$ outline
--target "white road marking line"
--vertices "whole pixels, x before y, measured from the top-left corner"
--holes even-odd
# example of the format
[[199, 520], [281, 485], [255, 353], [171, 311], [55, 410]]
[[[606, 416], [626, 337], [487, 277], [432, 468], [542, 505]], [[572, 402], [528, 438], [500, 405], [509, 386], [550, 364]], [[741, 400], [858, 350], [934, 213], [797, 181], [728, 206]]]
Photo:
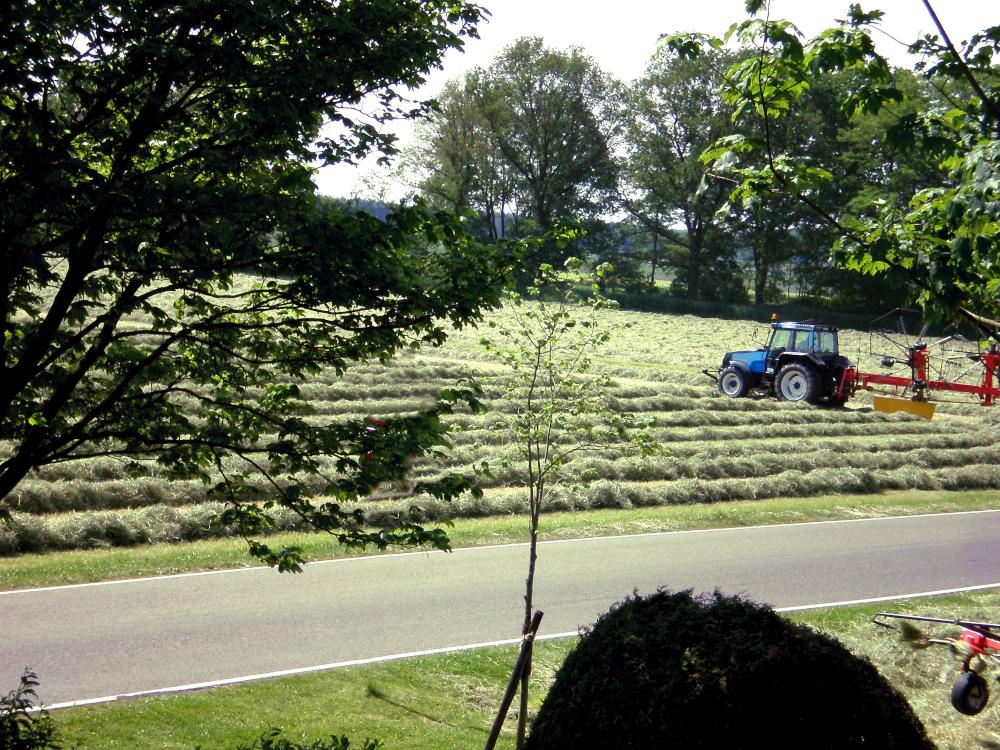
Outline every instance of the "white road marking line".
[[226, 574], [268, 569], [267, 566], [254, 566], [256, 567], [238, 568], [159, 575], [133, 578], [117, 579], [75, 584], [70, 584], [0, 591], [0, 596], [7, 596], [19, 594], [66, 590], [116, 585], [120, 584], [141, 583], [174, 579]]
[[[52, 704], [41, 707], [47, 710], [51, 710], [115, 702], [120, 700], [176, 694], [273, 678], [312, 673], [342, 668], [374, 664], [426, 656], [446, 654], [483, 648], [519, 644], [522, 638], [508, 639], [446, 647], [389, 655], [351, 660], [307, 667], [302, 667], [190, 684]], [[1000, 587], [1000, 582], [995, 583], [932, 591], [827, 603], [775, 608], [776, 613], [790, 612], [891, 601], [968, 592]], [[579, 636], [579, 631], [537, 635], [536, 641], [556, 640]]]
[[[132, 698], [181, 693], [272, 678], [312, 673], [342, 668], [388, 662], [419, 657], [452, 653], [476, 649], [517, 644], [521, 642], [520, 638], [502, 640], [469, 644], [351, 660], [307, 667], [302, 667], [190, 684], [135, 692], [48, 705], [44, 706], [46, 710], [81, 706], [118, 701]], [[549, 640], [577, 635], [577, 632], [537, 636], [536, 640]]]
[[[569, 539], [540, 541], [538, 545], [553, 545], [631, 539], [629, 538], [701, 534], [719, 532], [732, 532], [823, 525], [869, 523], [898, 520], [920, 519], [944, 516], [955, 516], [996, 513], [1000, 510], [975, 510], [954, 512], [837, 520], [788, 523], [657, 532], [574, 538]], [[254, 571], [268, 570], [267, 566], [250, 567], [182, 573], [73, 584], [0, 591], [0, 597], [12, 595], [113, 585], [143, 583], [192, 577], [242, 573]], [[449, 553], [441, 553], [427, 550], [320, 560], [308, 563], [305, 568], [322, 565], [356, 563], [372, 560], [440, 554], [466, 554], [484, 550], [508, 548], [527, 547], [529, 542], [458, 547]]]
[[775, 608], [775, 612], [784, 612], [805, 611], [809, 610], [842, 606], [848, 606], [893, 601], [915, 598], [919, 598], [969, 592], [994, 588], [1000, 588], [1000, 582], [988, 584], [984, 584], [955, 588], [898, 595], [886, 596], [837, 602], [807, 605], [783, 608]]

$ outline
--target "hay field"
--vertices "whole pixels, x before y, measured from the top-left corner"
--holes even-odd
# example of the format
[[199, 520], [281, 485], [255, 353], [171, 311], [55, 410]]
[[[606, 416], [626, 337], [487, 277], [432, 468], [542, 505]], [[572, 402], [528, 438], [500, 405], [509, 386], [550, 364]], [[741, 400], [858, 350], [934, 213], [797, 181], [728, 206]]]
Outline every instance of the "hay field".
[[[602, 314], [630, 326], [601, 352], [596, 362], [614, 377], [615, 408], [657, 418], [656, 435], [669, 452], [653, 460], [597, 454], [580, 455], [566, 470], [583, 486], [553, 493], [548, 510], [697, 503], [839, 493], [868, 493], [896, 489], [963, 489], [1000, 488], [996, 428], [1000, 407], [983, 408], [972, 397], [941, 403], [932, 423], [905, 414], [887, 415], [872, 411], [870, 395], [861, 394], [840, 410], [761, 399], [727, 399], [700, 370], [718, 365], [725, 350], [753, 348], [766, 336], [766, 327], [754, 322], [611, 310]], [[102, 458], [45, 468], [26, 480], [9, 500], [17, 512], [14, 529], [0, 527], [0, 554], [190, 539], [225, 533], [210, 526], [218, 505], [205, 502], [206, 487], [196, 482], [168, 482], [158, 477], [128, 478], [117, 460]], [[499, 409], [497, 378], [504, 372], [479, 344], [480, 332], [472, 329], [455, 332], [443, 347], [408, 353], [389, 363], [358, 366], [343, 376], [314, 377], [301, 388], [310, 405], [308, 419], [323, 421], [376, 417], [418, 409], [460, 377], [475, 376], [485, 389], [487, 404]], [[382, 498], [364, 504], [372, 522], [416, 502], [434, 512], [471, 516], [521, 512], [527, 503], [522, 474], [516, 463], [485, 481], [482, 499], [465, 498], [442, 508], [425, 498], [403, 497], [406, 487], [381, 487]], [[416, 463], [416, 478], [465, 469], [484, 459], [496, 467], [500, 456], [515, 454], [490, 427], [495, 415], [454, 414], [453, 449], [445, 461]], [[868, 333], [841, 330], [841, 351], [864, 368], [879, 371], [870, 355]], [[277, 530], [295, 528], [296, 518], [279, 512]]]

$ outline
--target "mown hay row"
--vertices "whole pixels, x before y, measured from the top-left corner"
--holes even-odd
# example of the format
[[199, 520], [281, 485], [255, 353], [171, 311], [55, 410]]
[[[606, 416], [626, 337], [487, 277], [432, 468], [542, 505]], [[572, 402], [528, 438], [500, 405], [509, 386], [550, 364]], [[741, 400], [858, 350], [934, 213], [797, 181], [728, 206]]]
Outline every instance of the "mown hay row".
[[[769, 477], [633, 482], [601, 479], [573, 492], [562, 487], [552, 493], [546, 511], [641, 507], [655, 505], [704, 503], [784, 497], [800, 497], [843, 492], [872, 493], [895, 489], [1000, 489], [1000, 465], [982, 464], [931, 469], [908, 466], [890, 470], [854, 468], [822, 468], [807, 472], [787, 471]], [[181, 541], [235, 534], [235, 528], [219, 528], [212, 521], [222, 507], [218, 502], [177, 508], [161, 505], [123, 511], [92, 511], [54, 518], [14, 512], [12, 524], [0, 525], [0, 555], [63, 549], [74, 549]], [[488, 491], [480, 498], [466, 497], [452, 503], [441, 503], [429, 498], [417, 498], [429, 521], [442, 517], [471, 517], [525, 512], [527, 497], [523, 487], [514, 487]], [[400, 501], [362, 504], [369, 522], [377, 527], [412, 509], [414, 498]], [[301, 522], [294, 513], [281, 509], [276, 510], [274, 531], [301, 529]]]
[[[714, 480], [692, 479], [640, 482], [597, 480], [578, 490], [560, 488], [554, 492], [545, 506], [548, 512], [605, 508], [622, 508], [678, 504], [691, 504], [850, 493], [877, 493], [892, 490], [918, 489], [931, 490], [1000, 489], [1000, 467], [993, 464], [931, 469], [908, 466], [893, 469], [823, 468], [808, 472], [788, 471], [762, 478], [734, 478]], [[487, 491], [480, 499], [462, 499], [446, 505], [427, 499], [417, 503], [429, 513], [457, 517], [523, 513], [527, 503], [526, 490], [520, 486]], [[368, 510], [367, 515], [374, 523], [407, 507], [406, 501], [394, 504], [381, 504]]]
[[[237, 527], [216, 525], [215, 520], [224, 507], [220, 502], [178, 508], [162, 505], [123, 511], [96, 511], [49, 519], [26, 513], [13, 513], [11, 524], [0, 524], [0, 555], [61, 550], [132, 546], [155, 543], [170, 543], [236, 535]], [[280, 508], [271, 513], [274, 523], [270, 532], [301, 530], [304, 526], [300, 517], [286, 509]]]
[[[68, 481], [46, 481], [34, 479], [22, 481], [6, 500], [14, 510], [28, 513], [45, 514], [92, 510], [111, 510], [143, 507], [156, 505], [177, 506], [205, 503], [209, 498], [210, 485], [197, 481], [167, 481], [153, 476], [135, 479], [119, 479], [107, 481], [85, 481], [76, 479]], [[261, 477], [251, 477], [247, 482], [261, 499], [272, 498], [277, 494], [272, 486]], [[326, 480], [316, 477], [303, 483], [307, 492], [321, 492], [326, 485]]]
[[310, 402], [310, 413], [304, 415], [307, 421], [315, 423], [322, 423], [319, 417], [367, 414], [386, 416], [410, 414], [433, 407], [435, 401], [433, 396], [403, 397], [377, 399], [364, 397], [352, 400], [327, 400]]
[[[559, 472], [564, 484], [574, 485], [599, 479], [634, 482], [652, 482], [688, 479], [710, 480], [764, 478], [781, 474], [790, 470], [803, 473], [830, 468], [877, 470], [894, 470], [908, 467], [923, 468], [959, 467], [989, 463], [996, 455], [995, 449], [991, 446], [981, 448], [955, 449], [866, 452], [847, 454], [824, 450], [800, 454], [790, 454], [786, 451], [768, 452], [735, 457], [711, 458], [696, 456], [685, 459], [666, 457], [649, 460], [579, 456], [568, 462]], [[527, 470], [522, 462], [514, 462], [508, 467], [494, 467], [492, 477], [482, 479], [483, 487], [526, 486]], [[444, 473], [439, 467], [429, 465], [415, 472], [415, 478], [427, 479], [438, 478]]]
[[413, 379], [451, 381], [472, 375], [474, 371], [465, 362], [457, 360], [449, 362], [440, 360], [419, 359], [417, 355], [405, 356], [383, 363], [356, 366], [339, 375], [332, 370], [326, 370], [309, 377], [309, 382], [327, 385], [348, 387], [356, 384], [364, 386], [373, 386], [397, 383], [401, 381], [407, 382]]
[[[797, 466], [840, 465], [853, 456], [871, 469], [876, 461], [888, 465], [958, 465], [968, 457], [973, 457], [985, 463], [996, 454], [996, 440], [989, 434], [944, 435], [927, 437], [921, 434], [890, 437], [863, 444], [850, 437], [838, 440], [819, 438], [808, 441], [779, 439], [748, 444], [706, 443], [674, 444], [668, 456], [652, 462], [622, 457], [613, 449], [592, 452], [578, 458], [566, 469], [579, 477], [589, 462], [632, 464], [636, 476], [661, 470], [664, 465], [691, 467], [682, 469], [685, 476], [697, 476], [699, 472], [717, 476], [724, 466], [768, 461], [785, 466], [792, 462]], [[468, 469], [472, 464], [487, 461], [495, 468], [503, 457], [516, 461], [514, 447], [510, 445], [464, 443], [456, 440], [456, 446], [449, 451], [444, 462], [417, 460], [414, 477], [424, 478], [438, 475], [446, 470]], [[483, 439], [491, 436], [489, 432], [469, 437]], [[974, 453], [955, 453], [977, 449]]]
[[327, 385], [308, 383], [299, 385], [300, 397], [309, 402], [318, 404], [327, 401], [348, 401], [361, 399], [372, 400], [406, 398], [434, 398], [440, 390], [453, 384], [453, 380], [422, 378], [418, 380], [399, 380], [389, 383], [381, 384]]
[[907, 422], [863, 422], [840, 424], [819, 423], [758, 425], [754, 424], [740, 425], [737, 430], [730, 426], [682, 427], [656, 429], [656, 438], [672, 448], [673, 444], [693, 441], [716, 442], [750, 441], [763, 442], [773, 439], [799, 438], [806, 440], [820, 438], [853, 436], [861, 437], [909, 435], [929, 435], [951, 432], [947, 426], [928, 427], [927, 423]]
[[[837, 435], [797, 435], [789, 437], [776, 436], [766, 439], [720, 441], [716, 439], [701, 441], [694, 439], [685, 442], [673, 441], [669, 448], [671, 455], [682, 458], [703, 453], [706, 457], [747, 455], [761, 451], [812, 451], [824, 449], [846, 453], [882, 450], [910, 450], [921, 447], [934, 448], [967, 448], [997, 444], [1000, 440], [1000, 433], [980, 430], [931, 432], [916, 430], [900, 434], [861, 435], [848, 433]], [[502, 444], [513, 450], [509, 439], [484, 426], [477, 427], [470, 423], [451, 432], [450, 439], [456, 451], [464, 456], [456, 462], [465, 463], [476, 460], [475, 446], [481, 445], [480, 452], [491, 452]], [[672, 432], [664, 430], [661, 437], [668, 438]]]
[[989, 432], [978, 432], [927, 434], [922, 431], [909, 434], [892, 434], [873, 436], [858, 436], [854, 435], [776, 438], [766, 440], [722, 442], [718, 441], [674, 443], [670, 446], [670, 455], [677, 458], [687, 458], [699, 456], [707, 460], [718, 458], [731, 458], [769, 453], [804, 455], [819, 451], [832, 451], [843, 454], [886, 452], [905, 452], [923, 449], [947, 449], [997, 446], [999, 435]]
[[30, 479], [22, 481], [6, 501], [16, 510], [33, 513], [49, 513], [75, 511], [91, 509], [110, 509], [136, 507], [159, 504], [180, 505], [203, 502], [207, 489], [203, 483], [196, 481], [166, 481], [156, 478], [141, 478], [137, 479], [115, 479], [107, 481], [89, 481], [82, 479], [73, 479], [66, 481], [47, 481], [39, 479]]

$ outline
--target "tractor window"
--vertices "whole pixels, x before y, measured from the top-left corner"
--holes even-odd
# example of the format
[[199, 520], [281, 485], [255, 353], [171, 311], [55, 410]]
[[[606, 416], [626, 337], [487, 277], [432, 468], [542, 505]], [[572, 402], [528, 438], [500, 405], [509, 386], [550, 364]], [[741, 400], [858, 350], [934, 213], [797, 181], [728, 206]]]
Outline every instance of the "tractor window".
[[804, 353], [809, 351], [809, 332], [801, 330], [796, 332], [795, 340], [794, 351]]
[[835, 332], [829, 331], [817, 331], [815, 334], [815, 351], [819, 354], [837, 354], [838, 348], [837, 336]]
[[772, 349], [776, 349], [781, 348], [786, 350], [790, 348], [794, 331], [787, 329], [774, 329], [772, 337], [769, 346]]

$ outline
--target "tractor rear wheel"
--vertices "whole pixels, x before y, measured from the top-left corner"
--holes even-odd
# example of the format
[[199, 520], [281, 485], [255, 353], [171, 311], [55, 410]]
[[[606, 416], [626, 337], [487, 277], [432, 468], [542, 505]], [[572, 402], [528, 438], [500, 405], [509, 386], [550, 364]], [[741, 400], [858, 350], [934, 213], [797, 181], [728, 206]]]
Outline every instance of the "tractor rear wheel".
[[718, 387], [721, 393], [731, 398], [737, 398], [745, 396], [750, 387], [745, 372], [734, 366], [729, 366], [721, 370], [718, 381]]
[[954, 683], [951, 692], [951, 703], [956, 710], [965, 715], [977, 715], [986, 707], [989, 697], [988, 686], [984, 678], [970, 669], [959, 676]]
[[780, 400], [792, 402], [805, 401], [812, 404], [818, 396], [819, 382], [816, 374], [812, 369], [805, 365], [797, 363], [792, 363], [781, 369], [776, 380], [776, 387], [777, 395]]

